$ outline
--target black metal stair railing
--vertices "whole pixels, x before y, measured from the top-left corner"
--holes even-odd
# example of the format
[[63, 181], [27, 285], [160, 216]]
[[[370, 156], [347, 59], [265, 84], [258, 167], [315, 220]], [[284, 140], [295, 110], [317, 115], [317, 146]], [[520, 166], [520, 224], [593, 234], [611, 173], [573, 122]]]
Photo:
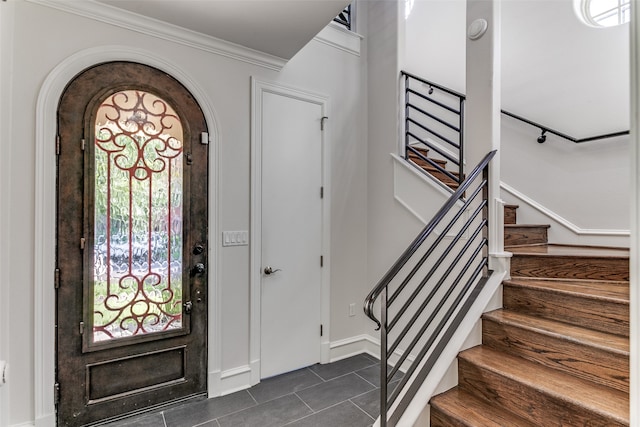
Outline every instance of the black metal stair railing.
[[339, 24], [348, 30], [351, 30], [352, 25], [351, 4], [348, 5], [348, 6], [333, 19], [333, 21]]
[[[404, 78], [405, 106], [405, 151], [404, 156], [407, 161], [415, 163], [421, 162], [441, 174], [458, 183], [463, 182], [464, 154], [464, 112], [465, 96], [457, 92], [404, 71], [400, 72]], [[433, 161], [439, 159], [453, 164], [452, 170], [446, 168], [442, 162]], [[425, 149], [430, 152], [428, 158]]]
[[[381, 353], [380, 427], [395, 426], [480, 292], [491, 274], [488, 265], [488, 222], [489, 214], [488, 191], [489, 163], [497, 151], [492, 151], [478, 164], [388, 271], [366, 298], [364, 308], [366, 315], [376, 323], [380, 331]], [[380, 319], [376, 318], [375, 309], [379, 305]]]

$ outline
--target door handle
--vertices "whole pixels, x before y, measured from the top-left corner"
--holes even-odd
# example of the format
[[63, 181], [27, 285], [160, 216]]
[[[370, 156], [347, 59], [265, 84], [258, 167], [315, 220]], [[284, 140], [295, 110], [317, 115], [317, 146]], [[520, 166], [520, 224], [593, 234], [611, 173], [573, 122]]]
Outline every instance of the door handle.
[[280, 269], [273, 269], [272, 267], [268, 266], [264, 268], [264, 274], [266, 275], [270, 275], [275, 273], [279, 271], [283, 271]]
[[193, 303], [190, 301], [188, 301], [183, 304], [185, 310], [185, 314], [189, 314], [191, 313], [193, 308]]
[[204, 263], [199, 263], [195, 264], [191, 271], [192, 275], [200, 274], [204, 273], [206, 269]]

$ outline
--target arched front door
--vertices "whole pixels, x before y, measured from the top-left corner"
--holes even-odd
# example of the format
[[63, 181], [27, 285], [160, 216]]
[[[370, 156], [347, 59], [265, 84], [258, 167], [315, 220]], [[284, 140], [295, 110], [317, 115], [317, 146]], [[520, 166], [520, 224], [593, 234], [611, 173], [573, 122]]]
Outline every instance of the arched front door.
[[175, 400], [206, 393], [207, 348], [206, 343], [207, 283], [207, 193], [208, 145], [201, 143], [201, 134], [207, 130], [203, 114], [194, 98], [178, 81], [156, 69], [131, 62], [112, 62], [95, 66], [79, 74], [64, 91], [58, 108], [57, 227], [56, 280], [57, 296], [56, 342], [57, 420], [59, 426], [80, 426], [138, 411]]

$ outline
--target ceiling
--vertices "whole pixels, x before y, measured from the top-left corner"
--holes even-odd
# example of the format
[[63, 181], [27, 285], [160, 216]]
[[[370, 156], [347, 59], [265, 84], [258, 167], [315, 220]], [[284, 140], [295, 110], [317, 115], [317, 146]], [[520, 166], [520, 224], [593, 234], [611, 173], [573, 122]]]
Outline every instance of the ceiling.
[[101, 3], [221, 39], [285, 59], [290, 59], [350, 3], [350, 0], [96, 0]]

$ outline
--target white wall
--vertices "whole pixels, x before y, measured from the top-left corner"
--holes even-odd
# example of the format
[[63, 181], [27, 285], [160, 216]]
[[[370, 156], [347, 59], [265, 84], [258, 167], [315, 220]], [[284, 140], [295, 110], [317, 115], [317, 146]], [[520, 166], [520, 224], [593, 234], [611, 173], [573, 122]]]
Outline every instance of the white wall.
[[[0, 3], [2, 10], [2, 36], [11, 35], [4, 23], [6, 9], [15, 7], [14, 55], [2, 44], [2, 112], [12, 111], [11, 129], [7, 136], [3, 114], [0, 180], [0, 225], [2, 233], [0, 250], [1, 304], [9, 306], [0, 315], [10, 319], [9, 326], [3, 320], [0, 341], [0, 358], [6, 357], [11, 364], [11, 382], [0, 389], [0, 398], [8, 396], [8, 425], [17, 425], [34, 421], [34, 316], [33, 307], [34, 293], [33, 254], [38, 244], [34, 240], [35, 190], [35, 106], [42, 83], [53, 69], [72, 54], [88, 49], [108, 45], [133, 46], [174, 64], [202, 89], [214, 109], [219, 132], [217, 170], [219, 193], [217, 212], [220, 230], [249, 230], [250, 77], [254, 76], [326, 95], [331, 98], [330, 139], [332, 192], [329, 196], [331, 204], [331, 292], [332, 306], [330, 332], [330, 341], [338, 341], [362, 334], [364, 321], [360, 309], [354, 317], [348, 317], [348, 302], [362, 303], [365, 288], [366, 246], [367, 189], [365, 132], [362, 126], [365, 113], [359, 100], [364, 99], [362, 58], [316, 41], [311, 42], [278, 73], [260, 67], [219, 56], [194, 48], [28, 2]], [[221, 371], [227, 371], [249, 365], [249, 247], [214, 248], [214, 256], [218, 256], [221, 317]], [[10, 87], [20, 96], [9, 97], [4, 90]]]
[[[629, 129], [629, 57], [628, 25], [606, 29], [598, 29], [584, 25], [575, 14], [572, 0], [502, 0], [502, 9], [502, 108], [578, 138]], [[629, 229], [628, 210], [628, 137], [579, 145], [549, 136], [545, 145], [535, 143], [540, 130], [503, 116], [501, 130], [501, 180], [581, 230], [617, 231]], [[465, 93], [464, 68], [465, 1], [416, 1], [406, 24], [407, 45], [405, 62], [407, 70]], [[565, 228], [561, 232], [552, 228], [551, 235], [559, 239], [570, 238], [572, 243], [628, 245], [628, 237], [615, 235], [609, 238], [587, 234], [579, 235]], [[534, 209], [520, 202], [522, 218], [535, 216]], [[503, 192], [504, 197], [513, 201], [513, 197]], [[466, 134], [469, 144], [474, 135]]]
[[[368, 76], [368, 209], [368, 269], [367, 280], [369, 291], [378, 282], [424, 225], [394, 198], [393, 160], [389, 153], [396, 153], [398, 144], [398, 111], [399, 59], [399, 23], [400, 3], [385, 1], [366, 1], [368, 12], [368, 31], [366, 40]], [[375, 332], [373, 322], [368, 322], [366, 332], [378, 340], [379, 332]]]
[[410, 11], [405, 13], [406, 21], [404, 60], [404, 67], [406, 71], [422, 76], [426, 79], [458, 91], [464, 94], [466, 85], [465, 69], [466, 59], [465, 51], [466, 37], [466, 0], [415, 0]]
[[[0, 360], [6, 360], [9, 356], [9, 301], [8, 294], [10, 285], [9, 276], [9, 267], [10, 241], [6, 238], [10, 225], [10, 218], [11, 210], [6, 208], [6, 203], [2, 202], [0, 210]], [[1, 3], [0, 8], [0, 56], [0, 100], [10, 100], [12, 96], [11, 68], [11, 47], [13, 23], [13, 3]], [[10, 192], [11, 164], [11, 144], [1, 144], [3, 154], [0, 157], [0, 200], [6, 201], [9, 196]], [[11, 123], [11, 110], [8, 103], [2, 102], [0, 106], [0, 141], [6, 141], [10, 139]], [[0, 426], [8, 425], [9, 413], [9, 388], [0, 384]]]

